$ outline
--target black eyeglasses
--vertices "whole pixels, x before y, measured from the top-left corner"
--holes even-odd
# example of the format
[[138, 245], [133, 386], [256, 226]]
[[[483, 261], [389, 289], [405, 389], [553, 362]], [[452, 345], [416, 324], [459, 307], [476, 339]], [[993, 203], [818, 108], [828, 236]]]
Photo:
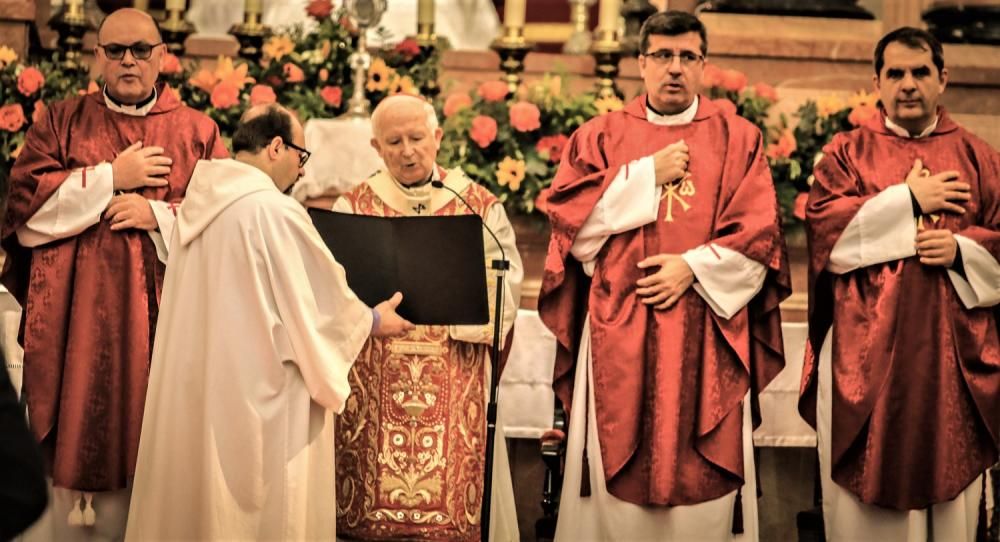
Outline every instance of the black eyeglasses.
[[690, 66], [704, 59], [702, 55], [689, 51], [681, 51], [676, 53], [668, 49], [664, 49], [649, 53], [642, 55], [652, 60], [654, 63], [668, 65], [672, 64], [675, 57], [680, 59], [681, 66]]
[[284, 142], [284, 145], [298, 151], [299, 155], [299, 168], [303, 168], [311, 156], [311, 152], [306, 149], [289, 142]]
[[162, 44], [162, 42], [151, 44], [143, 42], [138, 42], [128, 45], [113, 43], [102, 45], [97, 45], [104, 50], [104, 54], [110, 59], [115, 60], [122, 60], [126, 51], [130, 51], [134, 59], [141, 60], [146, 60], [150, 58], [154, 48]]

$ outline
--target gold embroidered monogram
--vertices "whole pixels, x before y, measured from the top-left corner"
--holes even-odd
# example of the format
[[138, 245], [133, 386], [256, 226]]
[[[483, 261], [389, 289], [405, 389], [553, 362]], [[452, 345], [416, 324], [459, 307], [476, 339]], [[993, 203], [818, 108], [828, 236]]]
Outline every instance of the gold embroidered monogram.
[[690, 176], [686, 176], [683, 181], [677, 181], [663, 185], [663, 193], [660, 200], [667, 199], [666, 215], [664, 220], [670, 222], [674, 222], [673, 213], [673, 204], [675, 199], [685, 213], [691, 208], [691, 204], [683, 198], [692, 198], [696, 194], [694, 183]]

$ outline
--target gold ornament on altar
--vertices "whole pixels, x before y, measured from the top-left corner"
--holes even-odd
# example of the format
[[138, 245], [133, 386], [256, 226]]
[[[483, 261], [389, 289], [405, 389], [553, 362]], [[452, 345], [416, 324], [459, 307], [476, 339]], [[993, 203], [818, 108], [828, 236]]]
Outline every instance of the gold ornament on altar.
[[367, 71], [371, 63], [371, 56], [367, 49], [367, 40], [366, 36], [368, 28], [376, 26], [387, 9], [386, 0], [348, 0], [345, 4], [348, 14], [358, 27], [358, 39], [356, 51], [349, 56], [349, 63], [353, 73], [353, 94], [349, 101], [348, 109], [344, 116], [355, 117], [367, 117], [370, 113], [370, 103], [365, 96], [364, 91], [365, 83], [368, 79]]
[[661, 199], [667, 199], [667, 207], [664, 221], [669, 222], [674, 222], [673, 211], [673, 204], [676, 201], [684, 212], [689, 211], [692, 206], [690, 202], [684, 198], [690, 199], [695, 196], [696, 192], [692, 177], [688, 174], [681, 180], [676, 180], [663, 186], [663, 192]]

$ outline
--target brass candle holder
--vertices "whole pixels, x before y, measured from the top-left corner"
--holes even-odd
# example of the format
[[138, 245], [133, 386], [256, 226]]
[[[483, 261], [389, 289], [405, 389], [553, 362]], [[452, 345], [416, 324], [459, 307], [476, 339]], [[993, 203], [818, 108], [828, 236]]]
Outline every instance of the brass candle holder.
[[262, 47], [265, 39], [271, 35], [271, 30], [268, 26], [261, 24], [261, 15], [259, 11], [249, 11], [245, 10], [243, 22], [232, 27], [229, 32], [231, 35], [235, 36], [240, 45], [239, 56], [251, 62], [259, 62], [262, 56]]
[[89, 68], [83, 63], [81, 53], [83, 45], [83, 38], [86, 32], [93, 29], [85, 16], [83, 0], [68, 0], [49, 21], [49, 26], [58, 32], [58, 41], [59, 47], [63, 54], [62, 64], [65, 69], [80, 72], [85, 72]]
[[591, 53], [595, 60], [595, 75], [597, 79], [596, 86], [598, 98], [605, 98], [616, 97], [623, 100], [624, 95], [616, 83], [616, 79], [619, 73], [619, 62], [623, 53], [622, 45], [617, 39], [616, 32], [612, 30], [601, 29], [597, 30], [597, 40], [592, 44]]
[[[435, 34], [434, 23], [419, 23], [417, 34], [414, 39], [420, 48], [420, 61], [425, 62], [431, 59], [437, 54], [439, 45], [439, 37]], [[441, 90], [437, 82], [438, 74], [437, 62], [428, 62], [427, 67], [430, 76], [422, 84], [420, 88], [421, 95], [432, 99], [438, 95]]]
[[167, 9], [168, 16], [165, 22], [160, 25], [161, 32], [168, 51], [174, 55], [180, 57], [185, 54], [185, 41], [189, 35], [193, 34], [196, 30], [195, 26], [185, 19], [184, 10], [180, 9]]
[[505, 26], [503, 34], [491, 44], [491, 49], [497, 52], [501, 59], [500, 68], [505, 74], [503, 79], [507, 84], [510, 94], [516, 93], [521, 81], [521, 74], [524, 70], [524, 60], [527, 54], [533, 49], [534, 45], [524, 39], [523, 27], [509, 27]]
[[588, 28], [589, 14], [589, 6], [593, 4], [593, 0], [570, 0], [571, 8], [570, 21], [573, 27], [573, 32], [564, 45], [563, 49], [563, 53], [567, 54], [580, 55], [588, 53], [590, 50], [592, 42], [591, 34]]

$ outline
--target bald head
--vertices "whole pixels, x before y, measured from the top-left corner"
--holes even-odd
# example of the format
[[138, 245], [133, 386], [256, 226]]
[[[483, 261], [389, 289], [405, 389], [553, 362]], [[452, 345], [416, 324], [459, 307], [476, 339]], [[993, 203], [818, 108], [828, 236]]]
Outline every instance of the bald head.
[[121, 43], [112, 39], [123, 29], [132, 29], [141, 33], [152, 43], [159, 43], [162, 39], [157, 21], [149, 14], [141, 10], [130, 8], [122, 8], [113, 12], [103, 19], [98, 29], [98, 42], [102, 44], [112, 42]]
[[409, 186], [418, 185], [429, 180], [434, 170], [438, 150], [443, 133], [438, 124], [434, 108], [421, 98], [401, 94], [386, 98], [377, 106], [372, 116], [373, 139], [371, 143], [382, 159], [393, 178], [404, 185]]
[[127, 104], [136, 104], [150, 98], [160, 72], [165, 49], [155, 20], [145, 12], [129, 8], [117, 10], [106, 17], [102, 23], [98, 33], [98, 43], [94, 52], [108, 92], [115, 100]]
[[251, 107], [243, 114], [231, 141], [236, 159], [259, 168], [271, 177], [280, 191], [286, 192], [303, 173], [302, 167], [303, 159], [308, 157], [308, 153], [304, 151], [304, 132], [301, 124], [292, 112], [278, 104], [268, 104]]

